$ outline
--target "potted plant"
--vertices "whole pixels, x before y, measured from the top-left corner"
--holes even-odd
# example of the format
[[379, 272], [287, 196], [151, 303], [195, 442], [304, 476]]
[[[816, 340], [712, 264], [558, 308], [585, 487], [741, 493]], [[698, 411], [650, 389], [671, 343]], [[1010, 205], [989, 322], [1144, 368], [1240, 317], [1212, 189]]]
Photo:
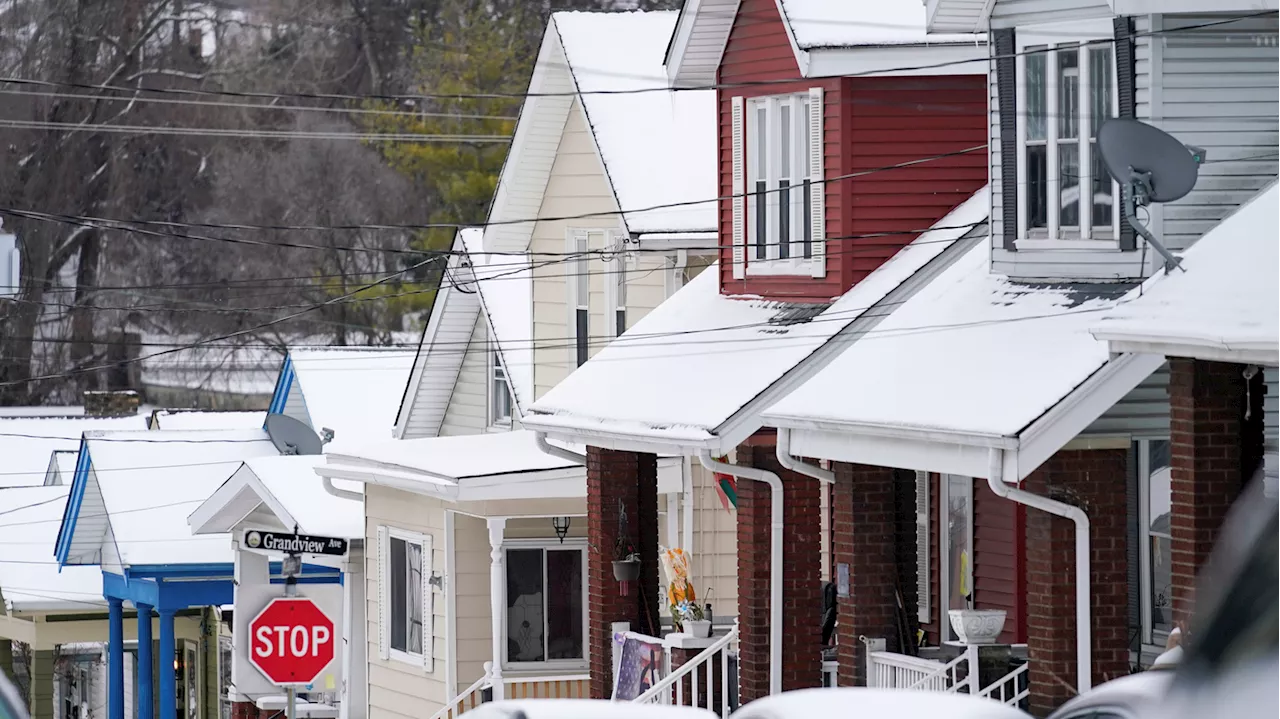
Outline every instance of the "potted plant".
[[641, 559], [632, 542], [624, 537], [618, 537], [615, 546], [613, 568], [615, 579], [620, 582], [627, 583], [635, 581], [639, 578]]
[[696, 602], [685, 601], [678, 604], [673, 612], [673, 616], [678, 614], [681, 618], [683, 626], [692, 636], [700, 638], [709, 638], [711, 634], [711, 621], [705, 617], [703, 608]]

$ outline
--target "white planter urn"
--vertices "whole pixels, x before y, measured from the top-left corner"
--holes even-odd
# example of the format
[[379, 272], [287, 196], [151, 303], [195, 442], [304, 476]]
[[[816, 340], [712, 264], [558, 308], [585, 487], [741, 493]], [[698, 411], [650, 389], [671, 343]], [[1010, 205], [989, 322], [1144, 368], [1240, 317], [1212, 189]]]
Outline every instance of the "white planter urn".
[[712, 623], [708, 620], [687, 620], [683, 623], [687, 629], [688, 633], [697, 638], [710, 638], [712, 631]]
[[948, 612], [950, 623], [961, 643], [972, 645], [992, 644], [996, 643], [1006, 621], [1006, 610], [996, 610], [953, 609]]

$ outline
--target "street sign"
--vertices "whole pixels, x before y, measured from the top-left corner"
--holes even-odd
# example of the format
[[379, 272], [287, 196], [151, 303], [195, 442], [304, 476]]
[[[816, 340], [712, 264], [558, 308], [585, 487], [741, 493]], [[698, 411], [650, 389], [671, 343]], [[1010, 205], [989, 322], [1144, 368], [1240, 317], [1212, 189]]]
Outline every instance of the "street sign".
[[282, 552], [288, 554], [313, 554], [343, 556], [347, 554], [347, 540], [334, 537], [315, 536], [264, 530], [249, 529], [245, 531], [244, 540], [247, 547], [251, 549]]
[[283, 686], [311, 684], [334, 658], [336, 646], [334, 624], [309, 598], [275, 598], [249, 623], [249, 661], [272, 683]]

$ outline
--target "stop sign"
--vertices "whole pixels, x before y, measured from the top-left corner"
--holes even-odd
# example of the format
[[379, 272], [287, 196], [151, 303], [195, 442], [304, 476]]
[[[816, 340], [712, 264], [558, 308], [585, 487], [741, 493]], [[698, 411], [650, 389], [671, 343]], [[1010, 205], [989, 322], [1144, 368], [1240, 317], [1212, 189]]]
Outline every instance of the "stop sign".
[[264, 676], [277, 685], [310, 684], [335, 657], [334, 623], [308, 598], [277, 598], [269, 603], [249, 624], [249, 660]]

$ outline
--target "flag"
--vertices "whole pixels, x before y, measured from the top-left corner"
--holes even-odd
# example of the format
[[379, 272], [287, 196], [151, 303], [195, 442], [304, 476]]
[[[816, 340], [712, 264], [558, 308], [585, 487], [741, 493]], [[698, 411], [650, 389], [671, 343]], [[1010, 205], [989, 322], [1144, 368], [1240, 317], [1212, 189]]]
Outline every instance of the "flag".
[[[715, 477], [717, 481], [716, 487], [717, 493], [723, 506], [726, 511], [730, 511], [731, 506], [736, 509], [737, 503], [736, 478], [731, 475], [719, 473], [715, 473]], [[721, 457], [716, 460], [724, 462], [727, 458]]]

